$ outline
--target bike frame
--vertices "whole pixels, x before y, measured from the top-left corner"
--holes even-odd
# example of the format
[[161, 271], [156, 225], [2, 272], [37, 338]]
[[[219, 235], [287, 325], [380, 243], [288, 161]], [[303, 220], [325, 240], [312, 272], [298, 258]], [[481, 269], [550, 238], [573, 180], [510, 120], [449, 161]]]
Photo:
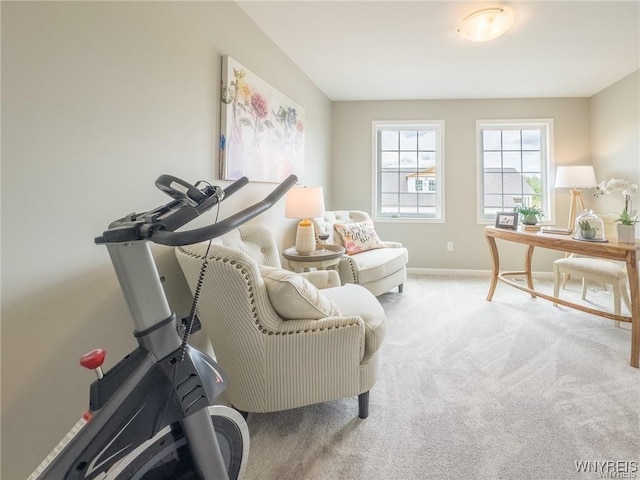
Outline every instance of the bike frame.
[[134, 324], [134, 334], [139, 346], [98, 380], [92, 383], [90, 390], [90, 407], [86, 422], [81, 420], [29, 479], [45, 478], [70, 480], [95, 478], [167, 426], [180, 422], [198, 475], [207, 479], [227, 479], [227, 474], [208, 409], [228, 385], [225, 376], [213, 359], [185, 343], [178, 332], [176, 317], [169, 305], [150, 247], [149, 241], [173, 246], [196, 243], [222, 235], [271, 207], [298, 179], [292, 175], [262, 201], [216, 224], [185, 232], [174, 231], [213, 206], [249, 182], [244, 177], [223, 190], [210, 186], [199, 189], [177, 178], [163, 175], [156, 182], [156, 186], [175, 198], [172, 202], [140, 215], [132, 214], [112, 223], [109, 229], [96, 239], [96, 243], [106, 245]]
[[167, 425], [180, 421], [197, 469], [201, 478], [227, 478], [226, 471], [218, 446], [216, 436], [206, 408], [226, 389], [226, 380], [215, 361], [192, 347], [187, 347], [184, 361], [180, 361], [182, 340], [177, 331], [176, 318], [169, 306], [147, 240], [108, 245], [108, 250], [132, 317], [139, 347], [109, 371], [102, 380], [94, 382], [91, 387], [90, 410], [94, 417], [75, 437], [65, 450], [43, 473], [45, 478], [60, 479], [90, 479], [105, 471], [139, 444], [150, 438]]

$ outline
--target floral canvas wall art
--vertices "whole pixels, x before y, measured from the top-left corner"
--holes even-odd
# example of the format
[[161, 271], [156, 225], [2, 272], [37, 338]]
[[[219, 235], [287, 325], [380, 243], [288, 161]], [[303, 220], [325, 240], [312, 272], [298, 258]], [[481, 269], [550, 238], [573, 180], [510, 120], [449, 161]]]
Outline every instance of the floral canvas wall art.
[[229, 56], [223, 56], [222, 63], [220, 157], [220, 178], [226, 180], [235, 180], [246, 175], [250, 181], [269, 182], [279, 182], [291, 174], [301, 177], [304, 160], [304, 109]]

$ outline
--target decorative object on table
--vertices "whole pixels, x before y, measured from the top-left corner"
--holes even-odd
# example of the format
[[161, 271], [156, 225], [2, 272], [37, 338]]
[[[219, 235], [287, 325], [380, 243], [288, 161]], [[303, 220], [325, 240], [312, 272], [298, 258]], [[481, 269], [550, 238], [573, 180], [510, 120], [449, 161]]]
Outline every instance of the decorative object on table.
[[584, 213], [577, 217], [575, 221], [575, 229], [574, 227], [575, 234], [574, 238], [579, 240], [599, 242], [605, 242], [607, 241], [604, 235], [604, 222], [596, 215], [595, 215], [591, 209], [587, 209]]
[[220, 178], [226, 180], [235, 180], [243, 176], [249, 177], [252, 181], [267, 182], [279, 182], [290, 174], [295, 174], [300, 178], [303, 170], [305, 113], [304, 109], [229, 56], [222, 56], [222, 67], [220, 155]]
[[635, 224], [637, 221], [637, 217], [634, 210], [631, 215], [627, 210], [623, 210], [618, 219], [616, 220], [617, 224], [617, 234], [618, 242], [625, 243], [635, 243]]
[[517, 229], [518, 219], [518, 212], [498, 212], [496, 215], [496, 221], [495, 226], [499, 228], [513, 229]]
[[612, 178], [606, 182], [602, 182], [596, 186], [596, 191], [593, 196], [598, 197], [604, 195], [609, 195], [610, 193], [620, 191], [625, 199], [625, 209], [630, 208], [630, 205], [626, 202], [630, 202], [630, 196], [638, 192], [638, 186], [626, 180], [617, 178]]
[[287, 192], [285, 206], [285, 218], [303, 219], [298, 224], [296, 236], [296, 249], [299, 254], [304, 255], [309, 255], [316, 249], [316, 243], [314, 227], [312, 223], [309, 219], [322, 216], [325, 211], [323, 193], [322, 187], [294, 187]]
[[568, 225], [568, 230], [574, 227], [576, 216], [580, 214], [584, 211], [584, 205], [582, 197], [582, 189], [596, 188], [597, 184], [593, 167], [589, 165], [580, 165], [576, 166], [561, 166], [557, 168], [555, 186], [557, 189], [562, 188], [569, 188], [571, 194]]
[[579, 228], [580, 234], [583, 239], [593, 240], [596, 235], [596, 228], [590, 224], [588, 220], [582, 220], [578, 222], [579, 224]]
[[329, 237], [329, 234], [327, 233], [322, 232], [317, 234], [318, 239], [320, 240], [322, 245], [325, 245]]
[[624, 198], [624, 208], [615, 221], [617, 224], [617, 230], [618, 242], [625, 243], [635, 243], [635, 225], [637, 222], [637, 212], [633, 210], [631, 196], [636, 193], [638, 189], [637, 185], [623, 179], [613, 178], [606, 182], [603, 182], [597, 186], [595, 197], [606, 195], [616, 191], [620, 191]]
[[544, 215], [543, 211], [539, 207], [535, 206], [519, 206], [514, 209], [521, 217], [523, 225], [533, 226], [537, 224], [540, 217]]

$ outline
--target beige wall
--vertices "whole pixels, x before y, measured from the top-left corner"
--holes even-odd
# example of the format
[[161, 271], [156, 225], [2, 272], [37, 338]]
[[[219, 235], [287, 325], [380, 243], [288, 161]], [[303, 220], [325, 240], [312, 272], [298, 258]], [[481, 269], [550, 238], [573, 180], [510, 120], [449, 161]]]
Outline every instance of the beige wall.
[[[332, 140], [331, 195], [333, 208], [371, 210], [372, 132], [371, 121], [376, 120], [445, 120], [445, 193], [446, 223], [377, 223], [377, 229], [383, 239], [401, 241], [410, 251], [409, 267], [418, 268], [489, 270], [491, 266], [489, 252], [483, 235], [484, 225], [478, 225], [476, 218], [477, 191], [476, 182], [476, 119], [507, 119], [550, 118], [554, 120], [554, 154], [556, 165], [590, 163], [589, 128], [589, 100], [584, 98], [558, 99], [440, 100], [372, 102], [338, 102], [333, 105]], [[521, 269], [524, 252], [520, 247], [506, 246], [502, 251], [503, 267]], [[559, 191], [556, 201], [556, 224], [565, 225], [568, 217], [568, 194]], [[538, 251], [534, 257], [534, 269], [544, 271], [550, 271], [551, 260], [558, 255], [547, 251]], [[454, 242], [454, 252], [448, 252], [445, 245], [449, 241]]]
[[[599, 182], [606, 181], [612, 178], [624, 178], [640, 186], [640, 70], [615, 83], [592, 97], [590, 104], [591, 130], [591, 149], [594, 168]], [[613, 193], [593, 200], [594, 210], [599, 213], [606, 219], [615, 219], [624, 206], [621, 194]], [[636, 194], [632, 199], [636, 209], [640, 204], [640, 195]], [[615, 234], [615, 226], [609, 229], [611, 235]]]
[[[221, 56], [229, 54], [306, 109], [306, 168], [301, 180], [304, 185], [327, 185], [329, 161], [331, 103], [299, 69], [231, 2], [1, 2], [2, 40], [2, 470], [2, 479], [25, 478], [88, 407], [88, 386], [95, 375], [80, 368], [77, 361], [83, 353], [97, 347], [107, 348], [107, 369], [135, 346], [124, 301], [118, 288], [104, 247], [95, 246], [93, 240], [114, 218], [155, 206], [168, 199], [152, 185], [159, 174], [170, 173], [189, 180], [216, 180]], [[177, 310], [184, 313], [189, 297], [170, 249], [156, 249], [158, 262]], [[284, 219], [282, 202], [255, 222], [268, 223], [279, 236], [280, 245], [292, 245], [295, 221]], [[252, 184], [223, 204], [222, 217], [263, 197], [274, 184]], [[202, 221], [213, 221], [213, 213]]]

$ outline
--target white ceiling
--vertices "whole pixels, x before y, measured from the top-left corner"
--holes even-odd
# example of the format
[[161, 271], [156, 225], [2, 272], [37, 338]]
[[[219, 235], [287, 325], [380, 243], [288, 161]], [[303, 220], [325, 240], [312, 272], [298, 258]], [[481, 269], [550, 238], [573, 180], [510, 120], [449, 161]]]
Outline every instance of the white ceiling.
[[[640, 0], [620, 1], [544, 1], [488, 3], [480, 1], [240, 1], [237, 5], [292, 59], [327, 96], [334, 101], [355, 100], [568, 97], [588, 97], [640, 68]], [[515, 25], [507, 34], [489, 43], [473, 43], [461, 38], [456, 31], [459, 21], [473, 11], [495, 5], [504, 5], [515, 13]]]

